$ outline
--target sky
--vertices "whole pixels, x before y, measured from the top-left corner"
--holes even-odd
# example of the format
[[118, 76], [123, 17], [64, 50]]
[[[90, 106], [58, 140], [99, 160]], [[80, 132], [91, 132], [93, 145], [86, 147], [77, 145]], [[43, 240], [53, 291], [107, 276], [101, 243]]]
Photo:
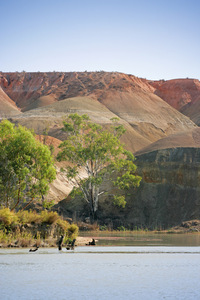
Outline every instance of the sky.
[[194, 0], [71, 0], [0, 0], [0, 26], [1, 30], [0, 41], [0, 71], [5, 72], [25, 71], [30, 72], [39, 72], [61, 71], [65, 72], [76, 71], [115, 71], [153, 80], [181, 78], [193, 78], [200, 79], [200, 0]]

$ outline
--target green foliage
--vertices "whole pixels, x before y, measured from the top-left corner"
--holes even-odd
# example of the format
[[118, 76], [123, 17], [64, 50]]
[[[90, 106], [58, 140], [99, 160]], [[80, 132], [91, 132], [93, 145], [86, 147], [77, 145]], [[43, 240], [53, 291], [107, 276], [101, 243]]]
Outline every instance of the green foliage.
[[121, 231], [126, 231], [126, 228], [124, 226], [120, 226], [116, 228], [118, 229], [116, 230]]
[[72, 240], [77, 237], [79, 230], [78, 226], [75, 224], [70, 224], [67, 228], [66, 233], [67, 237], [71, 239]]
[[100, 231], [104, 231], [108, 230], [108, 229], [107, 225], [101, 225], [99, 228]]
[[45, 210], [41, 212], [41, 219], [42, 223], [51, 224], [52, 224], [56, 223], [59, 218], [59, 217], [57, 213], [58, 212], [55, 212], [51, 211], [49, 212]]
[[18, 232], [20, 231], [14, 232], [8, 232], [10, 233], [3, 231], [5, 230], [0, 230], [0, 244], [5, 247], [12, 245], [10, 244], [16, 245], [19, 247], [28, 247], [35, 243], [35, 240], [31, 234], [32, 233], [22, 232]]
[[0, 210], [0, 225], [4, 225], [2, 227], [10, 226], [11, 224], [18, 223], [18, 218], [14, 212], [10, 211], [10, 209], [8, 208], [4, 208]]
[[37, 234], [34, 234], [27, 231], [20, 231], [21, 225], [24, 229], [26, 224], [32, 224], [31, 229], [35, 223], [36, 228], [40, 228], [39, 224], [40, 225], [46, 225], [48, 226], [53, 225], [56, 229], [57, 234], [63, 234], [67, 242], [71, 241], [78, 236], [79, 229], [76, 224], [70, 224], [66, 221], [59, 217], [59, 215], [55, 212], [42, 211], [41, 213], [37, 213], [34, 211], [22, 211], [16, 212], [12, 211], [8, 208], [0, 209], [0, 244], [4, 245], [8, 245], [11, 243], [16, 242], [18, 246], [25, 247], [35, 244], [39, 245], [41, 242], [41, 237], [42, 233], [37, 231]]
[[37, 224], [41, 223], [41, 215], [37, 213], [36, 212], [31, 210], [29, 211], [23, 210], [25, 211], [20, 211], [16, 213], [19, 223], [24, 225], [25, 224]]
[[45, 209], [49, 210], [55, 205], [55, 201], [53, 200], [50, 201], [44, 200], [42, 204], [42, 205]]
[[121, 196], [123, 195], [119, 196], [115, 195], [113, 197], [113, 203], [117, 206], [124, 208], [125, 208], [126, 205], [125, 196]]
[[48, 147], [36, 140], [32, 132], [24, 127], [20, 126], [17, 127], [7, 120], [3, 120], [0, 124], [0, 202], [6, 207], [15, 208], [24, 202], [29, 203], [35, 199], [40, 199], [42, 195], [46, 194], [49, 188], [49, 183], [55, 179], [56, 173], [52, 156]]
[[[99, 196], [105, 192], [104, 190], [100, 191], [105, 175], [108, 180], [112, 181], [115, 187], [121, 190], [128, 190], [131, 186], [138, 187], [142, 177], [135, 175], [136, 167], [134, 163], [135, 158], [131, 152], [125, 150], [119, 139], [125, 131], [122, 125], [118, 124], [118, 118], [112, 118], [113, 124], [109, 131], [103, 129], [101, 125], [92, 123], [87, 115], [70, 114], [64, 124], [63, 130], [67, 133], [67, 139], [59, 145], [61, 150], [58, 154], [57, 159], [60, 161], [66, 160], [72, 164], [65, 169], [68, 180], [74, 185], [72, 196], [76, 195], [78, 193], [88, 204], [93, 217], [94, 219], [98, 206]], [[114, 203], [124, 208], [126, 203], [124, 195], [119, 197], [113, 197]], [[84, 179], [79, 176], [81, 170], [84, 170], [86, 175]], [[119, 174], [115, 181], [113, 174]]]
[[2, 208], [4, 209], [0, 209], [0, 224], [2, 224], [5, 226], [11, 225], [12, 223], [25, 225], [26, 224], [40, 224], [45, 223], [50, 225], [59, 222], [59, 223], [64, 222], [66, 222], [66, 226], [64, 228], [66, 231], [68, 226], [68, 222], [61, 220], [57, 212], [49, 211], [45, 210], [40, 213], [38, 213], [35, 211], [30, 210], [30, 211], [23, 210], [16, 212], [12, 211], [8, 208]]
[[67, 221], [63, 220], [60, 218], [57, 220], [57, 223], [60, 228], [60, 234], [65, 234], [65, 232], [66, 232], [69, 225], [69, 223]]

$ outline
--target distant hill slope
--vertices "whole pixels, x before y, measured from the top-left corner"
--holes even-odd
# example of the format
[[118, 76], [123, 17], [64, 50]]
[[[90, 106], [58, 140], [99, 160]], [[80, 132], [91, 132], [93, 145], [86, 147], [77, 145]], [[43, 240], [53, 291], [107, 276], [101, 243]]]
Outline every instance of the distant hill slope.
[[166, 102], [179, 111], [190, 118], [194, 122], [198, 125], [200, 125], [200, 81], [196, 79], [176, 79], [172, 80], [164, 81], [165, 80], [157, 81], [149, 81], [150, 85], [155, 88], [154, 93], [166, 101]]
[[138, 78], [134, 76], [115, 72], [76, 72], [66, 73], [62, 72], [40, 73], [0, 73], [0, 84], [5, 93], [20, 107], [23, 113], [12, 120], [18, 122], [30, 128], [34, 128], [37, 134], [41, 134], [45, 128], [49, 128], [50, 135], [63, 139], [63, 133], [59, 130], [62, 125], [63, 116], [71, 112], [86, 113], [95, 121], [107, 126], [110, 122], [110, 117], [117, 116], [127, 129], [127, 133], [123, 140], [129, 150], [136, 151], [169, 134], [195, 128], [194, 123], [169, 105], [154, 93], [156, 89], [147, 80]]
[[200, 148], [200, 128], [198, 127], [191, 130], [186, 131], [173, 134], [172, 134], [153, 143], [135, 153], [137, 155], [142, 155], [142, 154], [163, 149], [178, 148]]
[[0, 86], [0, 118], [3, 117], [8, 117], [13, 116], [19, 114], [20, 114], [20, 110], [17, 107], [14, 101], [11, 100], [8, 96], [2, 89]]
[[[56, 137], [62, 140], [65, 138], [65, 133], [59, 129], [64, 125], [62, 123], [67, 114], [76, 112], [80, 114], [88, 114], [93, 122], [101, 123], [105, 128], [109, 127], [112, 123], [111, 118], [118, 117], [102, 104], [96, 100], [88, 97], [75, 97], [59, 101], [47, 106], [24, 112], [22, 116], [13, 117], [12, 120], [25, 126], [29, 128], [33, 128], [36, 132], [41, 134], [47, 127], [49, 131], [49, 135]], [[144, 147], [149, 144], [149, 140], [148, 140], [140, 134], [127, 122], [121, 119], [120, 118], [120, 122], [126, 128], [126, 132], [122, 140], [126, 145], [127, 149], [134, 151]]]

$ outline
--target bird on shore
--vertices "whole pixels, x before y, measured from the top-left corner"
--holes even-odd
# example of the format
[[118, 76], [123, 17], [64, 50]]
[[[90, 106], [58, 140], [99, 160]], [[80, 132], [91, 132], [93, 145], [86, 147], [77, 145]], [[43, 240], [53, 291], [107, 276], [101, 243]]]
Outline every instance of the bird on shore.
[[61, 235], [59, 240], [57, 244], [58, 244], [58, 249], [59, 251], [62, 250], [62, 244], [64, 236], [62, 235]]
[[66, 249], [68, 250], [72, 249], [70, 250], [74, 250], [76, 239], [73, 239], [73, 241], [67, 245]]
[[96, 243], [95, 239], [92, 239], [92, 242], [89, 242], [88, 244], [84, 244], [87, 246], [94, 245], [96, 245]]
[[37, 245], [36, 248], [32, 249], [32, 248], [28, 251], [30, 252], [36, 252], [39, 248]]

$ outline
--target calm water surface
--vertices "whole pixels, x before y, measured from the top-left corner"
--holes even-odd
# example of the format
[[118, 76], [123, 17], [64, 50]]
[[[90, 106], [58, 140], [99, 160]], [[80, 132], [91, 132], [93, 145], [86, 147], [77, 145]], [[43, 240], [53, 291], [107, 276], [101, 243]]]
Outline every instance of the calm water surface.
[[[198, 235], [185, 236], [185, 245], [174, 245], [168, 241], [167, 245], [162, 240], [162, 236], [157, 242], [159, 245], [155, 245], [155, 242], [149, 240], [140, 240], [138, 245], [126, 246], [126, 243], [130, 244], [129, 236], [128, 241], [124, 240], [125, 246], [116, 245], [116, 239], [113, 239], [115, 245], [105, 246], [107, 238], [104, 241], [100, 239], [97, 246], [77, 247], [71, 252], [64, 249], [60, 252], [54, 248], [41, 248], [35, 253], [28, 253], [28, 249], [0, 249], [0, 299], [200, 299], [200, 241]], [[187, 245], [188, 236], [192, 246]], [[151, 236], [153, 240], [159, 236]], [[132, 236], [131, 241], [136, 243]], [[149, 243], [141, 246], [140, 243]], [[101, 240], [102, 246], [99, 246]], [[147, 238], [147, 234], [143, 238]]]
[[86, 232], [81, 234], [84, 236], [89, 236], [92, 238], [98, 239], [98, 245], [103, 246], [160, 246], [200, 246], [200, 233], [186, 234], [173, 234], [153, 233], [149, 232], [145, 233], [125, 232], [115, 232], [111, 233], [103, 232]]

